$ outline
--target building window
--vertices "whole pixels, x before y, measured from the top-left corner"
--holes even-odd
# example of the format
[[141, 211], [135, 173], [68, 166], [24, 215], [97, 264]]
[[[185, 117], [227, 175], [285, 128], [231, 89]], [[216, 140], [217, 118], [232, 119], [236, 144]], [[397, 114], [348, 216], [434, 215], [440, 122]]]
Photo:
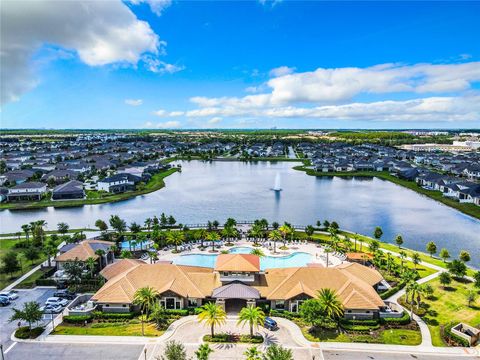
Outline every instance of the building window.
[[188, 301], [188, 307], [196, 307], [197, 305], [197, 299], [191, 298], [189, 298]]
[[283, 300], [276, 300], [275, 303], [275, 308], [278, 309], [285, 309], [285, 301]]
[[290, 311], [293, 312], [298, 312], [299, 310], [300, 305], [303, 303], [303, 300], [295, 300], [297, 301], [292, 301], [290, 304]]

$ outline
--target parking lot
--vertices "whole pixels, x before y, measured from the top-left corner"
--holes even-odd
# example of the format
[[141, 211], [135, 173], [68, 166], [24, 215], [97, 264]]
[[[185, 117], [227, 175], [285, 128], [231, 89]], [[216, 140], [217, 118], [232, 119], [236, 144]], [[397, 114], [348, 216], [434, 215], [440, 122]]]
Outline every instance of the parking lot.
[[[25, 302], [36, 301], [43, 305], [46, 300], [53, 295], [56, 290], [55, 288], [37, 288], [33, 289], [23, 290], [18, 290], [19, 298], [11, 302], [11, 304], [5, 307], [0, 307], [0, 324], [2, 325], [2, 329], [0, 332], [0, 340], [6, 350], [12, 344], [10, 337], [12, 333], [18, 326], [18, 322], [8, 322], [13, 313], [12, 308], [21, 308]], [[52, 317], [48, 314], [44, 316], [44, 322], [47, 323]], [[25, 324], [21, 323], [23, 327]]]

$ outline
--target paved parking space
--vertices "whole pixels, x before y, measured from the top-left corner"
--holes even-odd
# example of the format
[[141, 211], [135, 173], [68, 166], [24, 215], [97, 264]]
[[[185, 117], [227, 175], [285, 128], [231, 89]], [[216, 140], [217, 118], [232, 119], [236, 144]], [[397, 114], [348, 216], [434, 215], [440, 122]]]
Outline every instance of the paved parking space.
[[143, 348], [142, 345], [82, 344], [58, 344], [36, 343], [17, 343], [6, 355], [5, 360], [23, 360], [27, 359], [42, 360], [62, 359], [75, 360], [110, 360], [138, 360]]
[[457, 360], [478, 359], [478, 357], [457, 356], [450, 354], [446, 355], [438, 354], [434, 355], [401, 353], [390, 352], [392, 353], [378, 352], [374, 352], [374, 346], [372, 346], [372, 351], [353, 351], [343, 350], [331, 351], [323, 350], [323, 360], [413, 360], [411, 359], [420, 360]]
[[[9, 320], [13, 313], [12, 308], [21, 308], [24, 303], [31, 301], [36, 301], [43, 305], [47, 298], [52, 296], [55, 291], [55, 288], [38, 288], [33, 289], [23, 290], [18, 290], [19, 298], [15, 300], [9, 305], [5, 307], [0, 307], [0, 322], [2, 329], [0, 332], [0, 340], [4, 347], [4, 349], [9, 347], [12, 343], [10, 339], [11, 334], [17, 327], [17, 322], [10, 323]], [[47, 318], [46, 323], [50, 319], [50, 315], [46, 315]]]

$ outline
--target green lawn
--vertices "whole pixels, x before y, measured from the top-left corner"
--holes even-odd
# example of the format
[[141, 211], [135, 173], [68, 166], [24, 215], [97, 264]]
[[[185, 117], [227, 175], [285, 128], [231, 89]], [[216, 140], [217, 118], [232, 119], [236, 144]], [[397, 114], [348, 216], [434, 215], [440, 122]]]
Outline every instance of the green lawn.
[[302, 327], [302, 332], [307, 340], [314, 342], [355, 342], [368, 343], [389, 344], [414, 345], [419, 345], [421, 342], [421, 334], [419, 330], [405, 329], [383, 329], [370, 332], [339, 332], [335, 330], [322, 330], [311, 333], [308, 331], [308, 327]]
[[121, 201], [158, 190], [165, 187], [164, 178], [179, 170], [176, 168], [172, 168], [165, 171], [153, 175], [149, 182], [141, 189], [118, 194], [101, 193], [94, 191], [87, 191], [87, 199], [63, 201], [53, 201], [46, 199], [37, 202], [19, 203], [8, 203], [0, 204], [0, 209], [27, 209], [40, 208], [52, 206], [57, 207], [70, 207], [94, 204], [98, 204]]
[[[142, 336], [142, 325], [137, 320], [136, 322], [116, 323], [97, 323], [100, 327], [95, 327], [96, 324], [89, 324], [88, 326], [62, 324], [56, 327], [52, 335], [89, 335], [112, 336]], [[162, 335], [165, 331], [157, 330], [155, 325], [151, 323], [144, 323], [145, 336], [153, 337]]]
[[432, 299], [422, 299], [427, 307], [427, 313], [423, 318], [429, 327], [432, 337], [433, 344], [436, 346], [445, 346], [441, 336], [441, 326], [452, 322], [457, 323], [462, 321], [474, 326], [480, 326], [480, 291], [475, 289], [479, 295], [476, 302], [469, 307], [466, 300], [466, 295], [468, 291], [474, 289], [473, 283], [453, 281], [445, 290], [441, 285], [438, 278], [428, 282], [436, 290]]
[[343, 172], [331, 172], [327, 173], [321, 172], [317, 172], [304, 166], [297, 166], [292, 169], [306, 172], [308, 175], [315, 176], [327, 176], [350, 177], [356, 176], [359, 177], [375, 177], [386, 180], [409, 189], [433, 199], [473, 217], [480, 219], [480, 207], [474, 204], [464, 203], [460, 203], [453, 199], [444, 197], [440, 191], [435, 191], [423, 189], [414, 182], [397, 178], [386, 171], [379, 172], [367, 171]]

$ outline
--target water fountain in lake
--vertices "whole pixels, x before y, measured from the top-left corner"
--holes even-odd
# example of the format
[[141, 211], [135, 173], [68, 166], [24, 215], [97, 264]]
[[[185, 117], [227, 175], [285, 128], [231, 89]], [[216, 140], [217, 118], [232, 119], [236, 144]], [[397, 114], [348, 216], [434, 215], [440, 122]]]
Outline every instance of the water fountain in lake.
[[270, 190], [272, 190], [276, 192], [282, 191], [281, 184], [281, 182], [280, 173], [277, 173], [275, 179], [274, 187]]

